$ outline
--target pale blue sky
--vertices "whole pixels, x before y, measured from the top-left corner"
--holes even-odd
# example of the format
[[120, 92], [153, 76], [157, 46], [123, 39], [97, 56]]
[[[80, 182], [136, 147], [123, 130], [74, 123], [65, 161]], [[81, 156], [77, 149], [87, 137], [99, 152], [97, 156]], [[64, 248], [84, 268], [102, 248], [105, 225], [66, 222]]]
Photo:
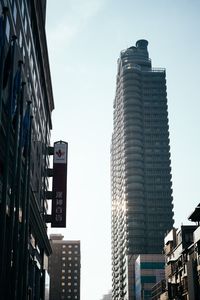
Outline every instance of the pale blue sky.
[[52, 142], [61, 139], [69, 142], [68, 188], [68, 204], [67, 229], [63, 231], [66, 239], [81, 239], [82, 259], [81, 300], [100, 300], [102, 295], [111, 288], [110, 233], [110, 146], [112, 129], [113, 105], [115, 90], [118, 57], [121, 50], [133, 45], [139, 39], [144, 38], [149, 41], [149, 53], [154, 67], [166, 67], [171, 148], [175, 224], [177, 227], [186, 222], [189, 214], [200, 201], [199, 185], [200, 153], [199, 129], [200, 97], [200, 61], [199, 57], [200, 49], [200, 36], [199, 32], [200, 24], [200, 0], [142, 0], [138, 1], [130, 0], [47, 0], [47, 21], [46, 26], [55, 105], [53, 116]]

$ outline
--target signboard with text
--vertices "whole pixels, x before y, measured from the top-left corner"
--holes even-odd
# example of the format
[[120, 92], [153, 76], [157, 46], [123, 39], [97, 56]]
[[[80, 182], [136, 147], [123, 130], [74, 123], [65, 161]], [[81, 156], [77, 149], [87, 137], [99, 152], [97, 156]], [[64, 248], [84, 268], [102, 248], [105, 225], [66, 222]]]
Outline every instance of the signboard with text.
[[66, 142], [60, 141], [54, 143], [54, 147], [53, 170], [53, 189], [52, 204], [52, 208], [51, 227], [60, 227], [65, 228], [66, 226], [66, 209], [67, 187], [67, 165], [68, 149], [68, 145]]

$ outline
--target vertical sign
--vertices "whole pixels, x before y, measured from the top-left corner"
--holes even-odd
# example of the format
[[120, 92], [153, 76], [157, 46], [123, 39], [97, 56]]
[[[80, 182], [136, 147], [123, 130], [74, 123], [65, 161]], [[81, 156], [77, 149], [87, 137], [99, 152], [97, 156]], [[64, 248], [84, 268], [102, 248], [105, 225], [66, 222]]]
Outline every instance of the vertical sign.
[[52, 208], [52, 212], [51, 227], [66, 227], [66, 204], [67, 176], [67, 163], [68, 149], [68, 145], [66, 142], [60, 141], [54, 143], [54, 148], [53, 169], [53, 187]]

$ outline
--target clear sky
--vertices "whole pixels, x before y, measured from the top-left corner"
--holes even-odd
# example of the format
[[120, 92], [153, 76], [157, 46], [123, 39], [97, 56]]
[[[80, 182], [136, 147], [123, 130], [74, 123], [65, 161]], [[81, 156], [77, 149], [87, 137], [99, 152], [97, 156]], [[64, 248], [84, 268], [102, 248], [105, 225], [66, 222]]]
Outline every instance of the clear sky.
[[67, 239], [81, 239], [81, 300], [100, 300], [103, 294], [108, 292], [111, 287], [111, 270], [110, 219], [111, 213], [110, 180], [110, 147], [113, 118], [113, 102], [115, 95], [115, 90], [117, 67], [117, 61], [120, 51], [135, 44], [138, 39], [146, 39], [150, 42], [148, 48], [153, 67], [166, 67], [170, 133], [175, 226], [187, 223], [187, 217], [200, 201], [199, 189], [200, 185], [200, 126], [199, 122], [200, 102], [200, 0], [71, 0], [48, 0], [46, 26], [55, 105], [53, 116], [52, 142], [62, 139], [69, 143], [68, 172], [68, 199], [67, 228], [61, 231]]

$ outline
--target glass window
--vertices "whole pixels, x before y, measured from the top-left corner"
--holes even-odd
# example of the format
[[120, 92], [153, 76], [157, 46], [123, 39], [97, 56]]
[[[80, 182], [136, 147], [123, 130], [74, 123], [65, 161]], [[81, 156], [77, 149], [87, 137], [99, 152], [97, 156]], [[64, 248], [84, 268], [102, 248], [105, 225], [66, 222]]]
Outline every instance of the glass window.
[[22, 46], [22, 34], [20, 29], [19, 38], [19, 45], [21, 49]]
[[28, 44], [28, 55], [30, 58], [31, 47], [31, 43], [29, 39]]
[[24, 25], [25, 35], [27, 32], [27, 20], [25, 16]]
[[10, 35], [10, 24], [8, 20], [8, 19], [7, 17], [6, 24], [6, 33], [7, 41], [9, 41]]
[[24, 46], [22, 50], [23, 54], [23, 58], [25, 58], [25, 51]]
[[15, 2], [14, 1], [13, 10], [13, 14], [15, 25], [16, 23], [17, 15], [17, 11]]
[[24, 0], [22, 0], [21, 8], [22, 18], [24, 17]]

